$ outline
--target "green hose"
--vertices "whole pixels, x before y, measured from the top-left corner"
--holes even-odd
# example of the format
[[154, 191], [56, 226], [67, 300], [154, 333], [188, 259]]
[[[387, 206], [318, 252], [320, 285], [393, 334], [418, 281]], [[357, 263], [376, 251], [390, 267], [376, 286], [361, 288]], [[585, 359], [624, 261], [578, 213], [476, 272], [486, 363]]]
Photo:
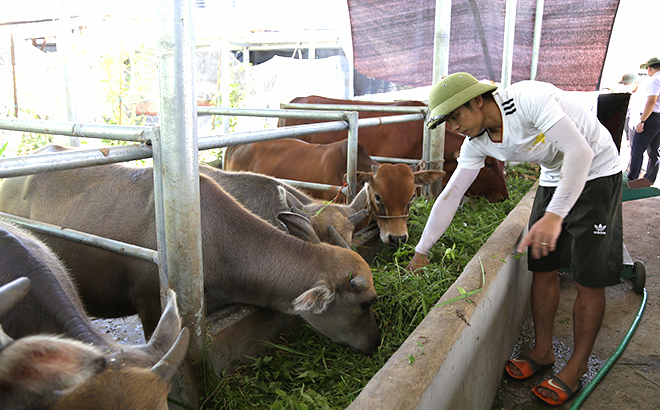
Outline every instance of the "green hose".
[[589, 383], [577, 397], [570, 408], [570, 410], [577, 410], [588, 396], [593, 390], [623, 352], [639, 323], [644, 311], [647, 298], [647, 292], [645, 288], [643, 290], [643, 298], [641, 302], [640, 307], [634, 321], [615, 352], [606, 362], [590, 383]]

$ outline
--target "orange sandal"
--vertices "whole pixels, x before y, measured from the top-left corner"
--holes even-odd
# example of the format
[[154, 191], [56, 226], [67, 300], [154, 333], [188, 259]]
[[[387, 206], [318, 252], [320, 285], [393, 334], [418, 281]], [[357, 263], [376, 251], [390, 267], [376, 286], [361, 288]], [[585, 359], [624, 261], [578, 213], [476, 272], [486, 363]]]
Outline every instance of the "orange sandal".
[[[539, 365], [535, 360], [527, 356], [523, 355], [520, 355], [514, 359], [508, 360], [506, 366], [506, 370], [509, 375], [514, 378], [518, 380], [524, 380], [529, 378], [543, 371], [550, 369], [554, 366], [554, 362], [550, 364], [543, 365]], [[517, 376], [512, 373], [509, 366], [514, 366], [521, 372], [521, 376]]]
[[[555, 375], [536, 386], [532, 390], [535, 395], [548, 404], [552, 406], [558, 406], [563, 404], [577, 394], [581, 389], [583, 385], [582, 380], [580, 380], [577, 389], [573, 391], [561, 380]], [[543, 387], [553, 391], [557, 394], [558, 398], [557, 400], [544, 396], [537, 391], [538, 387]]]

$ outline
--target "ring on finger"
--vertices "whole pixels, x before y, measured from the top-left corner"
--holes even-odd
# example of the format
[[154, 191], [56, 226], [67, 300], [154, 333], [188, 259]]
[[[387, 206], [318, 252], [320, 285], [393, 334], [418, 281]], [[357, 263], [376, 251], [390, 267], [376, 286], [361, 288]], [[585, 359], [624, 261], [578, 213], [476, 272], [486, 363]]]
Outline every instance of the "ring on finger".
[[549, 243], [541, 242], [540, 241], [540, 245], [545, 246], [549, 246]]

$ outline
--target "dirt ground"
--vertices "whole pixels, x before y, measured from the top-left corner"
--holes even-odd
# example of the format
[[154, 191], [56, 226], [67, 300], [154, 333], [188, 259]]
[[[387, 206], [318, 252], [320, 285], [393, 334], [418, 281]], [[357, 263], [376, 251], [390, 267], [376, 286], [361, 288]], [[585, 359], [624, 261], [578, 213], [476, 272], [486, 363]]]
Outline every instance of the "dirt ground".
[[[646, 198], [623, 202], [624, 244], [633, 261], [642, 261], [646, 271], [646, 283], [647, 299], [643, 315], [626, 348], [618, 359], [579, 408], [586, 410], [599, 409], [660, 409], [660, 293], [660, 230], [660, 196]], [[607, 305], [604, 320], [590, 360], [588, 373], [582, 378], [586, 386], [615, 352], [629, 330], [640, 308], [643, 296], [633, 292], [631, 280], [623, 279], [620, 284], [606, 289]], [[575, 285], [571, 274], [564, 274], [560, 282], [561, 290], [561, 300], [555, 323], [555, 337], [554, 342], [556, 357], [555, 372], [559, 371], [570, 355], [573, 346], [572, 329], [572, 307], [576, 294]], [[531, 393], [531, 388], [553, 374], [548, 371], [522, 382], [514, 380], [507, 376], [503, 378], [492, 409], [546, 409], [551, 408]], [[525, 323], [514, 352], [526, 353], [533, 343], [531, 316]], [[572, 400], [556, 408], [569, 410]]]

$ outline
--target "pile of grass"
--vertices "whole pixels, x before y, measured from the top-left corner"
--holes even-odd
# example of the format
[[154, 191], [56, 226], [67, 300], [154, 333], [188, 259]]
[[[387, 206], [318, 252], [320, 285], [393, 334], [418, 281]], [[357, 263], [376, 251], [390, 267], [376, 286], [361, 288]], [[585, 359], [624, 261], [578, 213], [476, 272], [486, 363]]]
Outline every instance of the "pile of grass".
[[374, 309], [382, 337], [381, 345], [375, 354], [369, 357], [353, 353], [348, 347], [338, 345], [306, 325], [277, 343], [267, 343], [272, 348], [269, 355], [255, 358], [228, 374], [206, 376], [204, 409], [345, 409], [357, 396], [372, 377], [386, 362], [424, 318], [432, 307], [461, 273], [468, 262], [534, 183], [538, 174], [538, 167], [521, 164], [507, 167], [507, 182], [510, 198], [500, 204], [492, 204], [483, 199], [475, 199], [466, 203], [459, 209], [447, 231], [429, 253], [431, 264], [419, 274], [409, 274], [404, 269], [412, 257], [433, 203], [425, 198], [417, 198], [412, 205], [409, 226], [410, 239], [407, 244], [384, 250], [372, 265], [375, 286], [379, 297]]

